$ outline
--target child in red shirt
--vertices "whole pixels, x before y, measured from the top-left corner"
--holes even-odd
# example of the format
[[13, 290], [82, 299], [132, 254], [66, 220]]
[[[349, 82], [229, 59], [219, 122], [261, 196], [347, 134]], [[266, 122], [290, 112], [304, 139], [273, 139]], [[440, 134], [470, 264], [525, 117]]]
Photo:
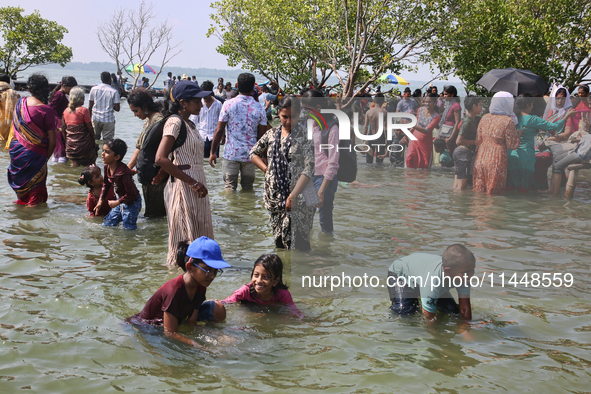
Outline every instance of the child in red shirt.
[[[89, 187], [89, 189], [86, 203], [88, 211], [90, 212], [90, 216], [95, 216], [104, 217], [109, 213], [111, 209], [107, 204], [103, 205], [97, 214], [95, 214], [95, 208], [98, 202], [104, 181], [100, 169], [94, 165], [91, 165], [84, 168], [78, 181], [80, 185]], [[115, 199], [114, 191], [112, 188], [107, 195], [107, 199], [111, 200]]]

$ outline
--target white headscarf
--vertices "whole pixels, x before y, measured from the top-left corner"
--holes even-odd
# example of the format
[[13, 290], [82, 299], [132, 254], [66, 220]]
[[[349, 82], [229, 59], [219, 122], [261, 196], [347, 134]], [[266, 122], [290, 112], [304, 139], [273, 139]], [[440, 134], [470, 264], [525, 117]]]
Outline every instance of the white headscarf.
[[[570, 94], [566, 88], [560, 85], [554, 84], [552, 88], [550, 96], [544, 112], [543, 119], [547, 119], [549, 111], [553, 109], [553, 113], [558, 115], [557, 119], [561, 119], [568, 110], [572, 107], [572, 103], [570, 98]], [[558, 89], [564, 89], [566, 92], [566, 97], [564, 105], [562, 108], [557, 108], [556, 104], [556, 100], [555, 100]]]
[[489, 110], [491, 114], [510, 116], [515, 124], [518, 124], [518, 119], [514, 112], [514, 98], [512, 94], [508, 92], [502, 91], [497, 93], [493, 96]]

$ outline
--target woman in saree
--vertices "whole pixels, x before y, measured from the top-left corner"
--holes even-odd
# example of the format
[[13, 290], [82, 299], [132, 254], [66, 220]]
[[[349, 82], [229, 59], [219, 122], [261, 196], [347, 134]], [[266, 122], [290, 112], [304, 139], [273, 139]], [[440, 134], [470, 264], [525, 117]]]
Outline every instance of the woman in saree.
[[413, 135], [418, 139], [409, 141], [406, 136], [398, 143], [404, 144], [408, 141], [408, 146], [406, 158], [406, 168], [420, 168], [427, 169], [431, 166], [433, 151], [433, 139], [432, 134], [433, 130], [440, 122], [440, 116], [436, 110], [437, 95], [431, 92], [424, 100], [425, 107], [420, 107], [417, 113], [417, 125], [412, 129]]
[[[62, 78], [61, 83], [56, 86], [49, 96], [49, 106], [53, 108], [57, 117], [61, 120], [64, 112], [68, 106], [69, 102], [67, 95], [69, 95], [73, 87], [77, 86], [77, 80], [72, 76], [67, 76]], [[56, 135], [56, 145], [53, 156], [53, 161], [63, 163], [67, 162], [66, 147], [66, 133], [59, 129]]]
[[85, 99], [85, 90], [79, 87], [75, 87], [70, 92], [70, 98], [68, 107], [64, 110], [62, 118], [63, 133], [66, 137], [66, 157], [71, 160], [71, 167], [83, 166], [87, 166], [95, 163], [98, 155], [98, 147], [95, 141], [95, 135], [89, 110], [83, 106]]
[[[552, 131], [540, 130], [536, 133], [534, 142], [535, 156], [535, 171], [533, 176], [532, 187], [540, 191], [548, 189], [548, 170], [553, 161], [553, 156], [552, 151], [543, 143], [546, 141], [562, 142], [567, 140], [573, 131], [573, 118], [569, 118], [564, 128], [555, 132]], [[546, 121], [554, 123], [564, 118], [568, 110], [572, 108], [572, 103], [568, 92], [563, 86], [555, 86], [551, 93], [546, 109], [544, 118]]]
[[48, 197], [46, 186], [47, 172], [47, 162], [54, 150], [56, 142], [56, 131], [60, 128], [61, 124], [54, 111], [47, 103], [50, 90], [47, 78], [37, 73], [28, 78], [28, 89], [32, 96], [21, 98], [17, 102], [13, 116], [13, 127], [14, 137], [10, 144], [10, 164], [8, 168], [8, 182], [15, 192], [17, 196], [15, 203], [21, 205], [34, 206], [46, 202]]

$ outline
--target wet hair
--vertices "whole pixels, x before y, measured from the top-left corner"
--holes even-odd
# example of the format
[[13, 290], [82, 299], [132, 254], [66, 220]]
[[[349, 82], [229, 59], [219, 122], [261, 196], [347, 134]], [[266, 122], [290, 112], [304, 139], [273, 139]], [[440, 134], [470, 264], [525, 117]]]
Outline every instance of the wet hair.
[[88, 186], [86, 187], [93, 188], [90, 184], [94, 175], [97, 171], [100, 172], [100, 169], [94, 165], [89, 165], [91, 166], [87, 166], [81, 171], [81, 175], [78, 179], [78, 183], [83, 186]]
[[384, 94], [380, 92], [381, 93], [377, 93], [374, 97], [374, 102], [377, 106], [381, 106], [384, 102], [385, 98], [384, 99]]
[[0, 73], [0, 82], [3, 82], [10, 83], [10, 76], [6, 74], [2, 73]]
[[70, 92], [69, 97], [69, 101], [68, 108], [73, 112], [75, 112], [76, 108], [84, 104], [85, 98], [85, 92], [83, 88], [79, 87], [74, 87]]
[[177, 244], [176, 255], [176, 262], [179, 267], [185, 272], [187, 271], [186, 267], [186, 263], [188, 262], [190, 258], [186, 254], [187, 251], [189, 247], [190, 243], [186, 241], [182, 241]]
[[51, 91], [51, 93], [49, 97], [50, 102], [53, 98], [56, 92], [62, 88], [62, 86], [70, 87], [74, 87], [78, 85], [76, 79], [72, 76], [67, 76], [63, 77], [59, 85], [58, 83], [55, 88]]
[[102, 83], [109, 84], [111, 83], [111, 74], [107, 71], [105, 71], [101, 73], [101, 79]]
[[205, 91], [213, 91], [214, 85], [212, 81], [208, 80], [205, 80], [201, 85], [201, 89]]
[[145, 107], [147, 111], [152, 112], [160, 112], [162, 109], [162, 105], [160, 101], [154, 101], [152, 95], [149, 91], [144, 88], [135, 88], [129, 95], [127, 99], [128, 104], [130, 104], [134, 106], [142, 109]]
[[446, 141], [440, 138], [438, 138], [433, 141], [433, 145], [435, 146], [437, 152], [438, 149], [445, 150], [446, 148]]
[[555, 96], [558, 97], [559, 94], [563, 94], [565, 98], [566, 96], [567, 98], [567, 92], [565, 88], [559, 88], [556, 92]]
[[294, 95], [285, 95], [280, 101], [278, 106], [277, 107], [277, 111], [279, 112], [284, 109], [291, 109], [292, 111], [292, 116], [294, 116], [294, 114], [299, 114], [300, 110], [299, 102]]
[[281, 289], [288, 290], [288, 286], [283, 282], [283, 263], [279, 256], [275, 254], [264, 254], [257, 259], [254, 264], [253, 269], [251, 273], [251, 279], [254, 274], [254, 269], [259, 265], [263, 267], [271, 277], [272, 280], [279, 279], [277, 285], [273, 287], [273, 290], [276, 294], [277, 289]]
[[121, 162], [127, 152], [127, 145], [123, 140], [119, 139], [114, 139], [112, 140], [108, 140], [104, 141], [104, 145], [107, 145], [110, 150], [112, 150], [115, 155], [120, 155], [120, 160], [119, 158], [118, 162]]
[[483, 100], [479, 97], [470, 97], [466, 98], [464, 103], [466, 111], [470, 111], [472, 110], [474, 106], [478, 105]]
[[449, 268], [464, 267], [475, 267], [475, 258], [472, 252], [461, 244], [455, 244], [448, 247], [445, 251], [442, 258], [442, 265], [444, 268], [449, 267]]
[[449, 93], [447, 94], [451, 94], [453, 97], [457, 97], [457, 90], [455, 86], [451, 85], [446, 85], [448, 86], [445, 86], [443, 91]]
[[254, 87], [255, 83], [255, 78], [253, 74], [249, 73], [241, 73], [238, 77], [237, 81], [238, 85], [238, 89], [239, 93], [246, 94], [250, 94], [252, 91]]
[[579, 84], [578, 89], [581, 89], [588, 94], [590, 91], [589, 87], [586, 85], [580, 85]]
[[32, 96], [36, 98], [44, 104], [48, 104], [48, 100], [50, 91], [49, 84], [47, 79], [44, 75], [38, 74], [32, 74], [28, 79], [28, 89]]

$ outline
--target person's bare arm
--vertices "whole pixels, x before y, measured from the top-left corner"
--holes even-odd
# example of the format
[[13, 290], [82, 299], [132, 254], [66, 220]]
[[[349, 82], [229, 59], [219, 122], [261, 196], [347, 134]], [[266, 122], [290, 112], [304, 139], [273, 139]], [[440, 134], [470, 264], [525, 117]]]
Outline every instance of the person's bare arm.
[[459, 132], [459, 130], [458, 125], [461, 119], [460, 111], [454, 111], [454, 120], [455, 122], [454, 127], [452, 131], [452, 134], [446, 139], [446, 143], [448, 141], [454, 141], [456, 138]]
[[436, 321], [436, 317], [435, 313], [433, 313], [429, 312], [424, 309], [422, 309], [423, 314], [425, 318], [428, 323], [433, 323]]
[[92, 111], [94, 106], [94, 102], [93, 100], [89, 100], [89, 105], [88, 109], [91, 117], [92, 117]]
[[259, 139], [266, 133], [268, 129], [273, 128], [267, 123], [268, 124], [264, 125], [259, 124], [258, 128], [258, 132], [257, 139]]
[[[155, 161], [156, 165], [160, 166], [162, 170], [179, 180], [188, 184], [192, 190], [196, 192], [200, 198], [205, 197], [208, 193], [207, 187], [201, 183], [195, 180], [184, 172], [180, 170], [177, 166], [172, 163], [168, 157], [172, 151], [175, 139], [172, 135], [164, 135], [156, 153]], [[154, 181], [151, 183], [155, 184]]]
[[135, 166], [137, 162], [137, 158], [139, 154], [140, 149], [138, 149], [136, 148], [132, 155], [132, 156], [130, 160], [127, 165], [130, 169], [133, 169]]
[[48, 132], [48, 137], [49, 143], [48, 141], [47, 155], [48, 160], [52, 155], [55, 149], [56, 145], [56, 134], [57, 130], [51, 130], [49, 131]]
[[117, 103], [113, 105], [113, 107], [114, 111], [119, 112], [120, 110], [120, 103]]
[[298, 196], [304, 189], [310, 181], [309, 177], [305, 175], [301, 175], [298, 179], [294, 188], [288, 197], [286, 203], [286, 211], [290, 211], [292, 207], [292, 196]]
[[265, 163], [262, 158], [257, 155], [253, 155], [251, 158], [252, 163], [258, 168], [265, 173], [266, 173], [268, 167]]
[[470, 297], [468, 296], [461, 296], [460, 294], [459, 299], [459, 303], [460, 313], [464, 320], [471, 320], [472, 318], [471, 308]]
[[215, 164], [217, 164], [217, 155], [215, 154], [224, 136], [226, 128], [227, 122], [218, 121], [218, 123], [214, 132], [214, 137], [212, 141], [212, 148], [210, 153], [209, 162], [212, 167], [215, 167]]

